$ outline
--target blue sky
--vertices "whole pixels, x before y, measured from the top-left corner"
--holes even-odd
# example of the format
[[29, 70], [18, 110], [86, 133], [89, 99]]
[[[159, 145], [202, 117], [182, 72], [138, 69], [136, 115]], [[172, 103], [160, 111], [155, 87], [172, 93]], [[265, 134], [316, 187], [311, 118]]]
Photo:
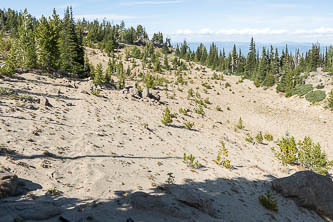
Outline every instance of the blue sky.
[[227, 0], [123, 0], [60, 0], [56, 1], [40, 0], [1, 0], [0, 8], [12, 8], [18, 10], [26, 9], [35, 16], [50, 15], [54, 7], [61, 15], [67, 5], [72, 5], [76, 18], [85, 17], [89, 19], [99, 18], [101, 21], [104, 17], [117, 23], [123, 20], [129, 25], [143, 24], [149, 34], [160, 31], [171, 37], [174, 42], [183, 40], [208, 42], [213, 41], [226, 41], [247, 42], [253, 35], [256, 41], [273, 43], [289, 41], [296, 42], [310, 42], [333, 43], [333, 0]]

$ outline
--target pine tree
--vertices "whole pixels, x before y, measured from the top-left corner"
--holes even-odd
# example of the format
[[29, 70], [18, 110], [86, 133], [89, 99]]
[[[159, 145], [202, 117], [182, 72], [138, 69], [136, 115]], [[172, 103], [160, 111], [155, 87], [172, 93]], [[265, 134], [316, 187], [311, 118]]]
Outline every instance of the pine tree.
[[61, 33], [60, 48], [60, 67], [61, 69], [70, 73], [74, 75], [78, 75], [83, 70], [84, 62], [84, 55], [82, 45], [77, 35], [75, 26], [71, 7], [68, 7], [66, 11], [64, 16], [62, 25], [63, 29]]
[[33, 28], [33, 24], [31, 16], [28, 13], [26, 9], [25, 10], [22, 16], [22, 23], [19, 28], [18, 31], [18, 39], [16, 39], [14, 44], [16, 45], [15, 49], [17, 66], [18, 66], [24, 69], [29, 69], [36, 68], [37, 61], [35, 41], [35, 36]]
[[55, 29], [53, 27], [51, 22], [46, 20], [46, 19], [43, 15], [41, 19], [40, 18], [40, 23], [37, 29], [37, 37], [36, 35], [37, 43], [37, 52], [38, 64], [40, 68], [49, 70], [52, 69], [56, 69], [57, 67], [58, 61], [58, 57], [55, 57], [59, 54], [58, 51], [59, 51], [58, 46], [59, 36]]
[[95, 85], [102, 85], [104, 83], [103, 76], [103, 69], [102, 64], [99, 63], [96, 67], [94, 74], [94, 78], [93, 81]]
[[171, 69], [170, 68], [169, 64], [168, 57], [166, 54], [164, 57], [164, 68], [167, 70]]

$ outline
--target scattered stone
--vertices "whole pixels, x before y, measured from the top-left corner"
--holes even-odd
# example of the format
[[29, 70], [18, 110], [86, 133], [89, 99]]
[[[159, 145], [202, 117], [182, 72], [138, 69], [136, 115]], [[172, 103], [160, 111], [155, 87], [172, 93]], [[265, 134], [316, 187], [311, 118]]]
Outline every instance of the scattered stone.
[[16, 175], [4, 172], [0, 172], [0, 198], [4, 198], [10, 196], [15, 195], [18, 183], [18, 178]]
[[152, 195], [142, 192], [137, 192], [132, 194], [130, 198], [130, 202], [132, 206], [133, 207], [137, 209], [147, 211], [151, 211], [157, 213], [159, 213], [177, 218], [184, 219], [190, 219], [191, 217], [191, 213], [184, 211], [180, 210], [180, 208], [175, 206], [172, 204], [170, 204], [170, 200], [167, 199], [169, 199], [166, 195], [162, 196], [156, 196]]
[[156, 101], [160, 101], [160, 96], [159, 91], [152, 91], [151, 95], [150, 93], [150, 98], [156, 100]]
[[43, 97], [40, 101], [40, 104], [44, 106], [51, 107], [53, 107], [47, 98]]
[[47, 220], [60, 214], [61, 214], [61, 211], [59, 207], [55, 206], [52, 202], [40, 201], [25, 201], [21, 202], [11, 203], [6, 206], [8, 208], [17, 215], [19, 216], [25, 220]]
[[147, 88], [143, 89], [142, 96], [142, 98], [146, 99], [144, 98], [149, 98], [149, 96], [150, 94], [148, 89]]
[[298, 206], [304, 207], [315, 211], [324, 218], [329, 221], [333, 221], [333, 183], [331, 179], [327, 177], [320, 175], [310, 171], [301, 171], [303, 172], [298, 172], [288, 177], [276, 179], [272, 182], [273, 189], [281, 193], [285, 197], [290, 197], [295, 201]]
[[138, 99], [142, 97], [140, 96], [142, 96], [140, 91], [135, 87], [133, 89], [132, 87], [129, 91], [130, 95], [133, 97]]
[[186, 205], [194, 208], [200, 211], [209, 215], [214, 218], [220, 218], [220, 215], [219, 217], [218, 212], [214, 207], [214, 200], [208, 197], [203, 193], [194, 189], [186, 188], [181, 187], [173, 185], [165, 185], [164, 188], [167, 192], [174, 196], [176, 200]]

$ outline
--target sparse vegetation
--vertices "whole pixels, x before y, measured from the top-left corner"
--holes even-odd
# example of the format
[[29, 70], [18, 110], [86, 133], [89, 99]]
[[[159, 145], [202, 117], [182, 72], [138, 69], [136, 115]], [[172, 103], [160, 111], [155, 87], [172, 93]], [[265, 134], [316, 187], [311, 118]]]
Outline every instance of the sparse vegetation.
[[183, 162], [187, 164], [189, 167], [196, 168], [196, 169], [200, 168], [200, 164], [198, 160], [194, 160], [196, 159], [192, 154], [188, 155], [185, 153], [184, 152], [183, 161]]
[[263, 139], [264, 139], [261, 131], [257, 134], [256, 139], [257, 143], [262, 144], [263, 143]]
[[300, 141], [296, 144], [295, 138], [288, 135], [277, 142], [280, 149], [277, 155], [282, 161], [282, 163], [287, 164], [299, 164], [304, 167], [308, 169], [323, 175], [326, 175], [331, 167], [333, 167], [333, 161], [328, 161], [326, 153], [322, 151], [319, 143], [315, 144], [311, 138], [307, 137], [302, 141]]
[[274, 197], [273, 197], [269, 191], [264, 195], [260, 196], [259, 197], [259, 201], [263, 207], [269, 210], [273, 211], [278, 212], [278, 209], [277, 202]]
[[232, 167], [230, 163], [230, 160], [228, 158], [228, 151], [225, 147], [225, 145], [223, 141], [220, 142], [221, 146], [220, 150], [218, 152], [216, 160], [213, 161], [217, 164], [217, 165], [222, 166], [226, 168], [231, 169]]
[[242, 118], [240, 118], [237, 123], [236, 126], [237, 129], [241, 129], [240, 130], [245, 128], [243, 124], [243, 122]]
[[316, 90], [318, 91], [314, 91], [309, 93], [305, 96], [306, 100], [312, 103], [314, 103], [322, 101], [326, 98], [326, 92], [321, 90]]
[[194, 122], [186, 121], [188, 122], [184, 122], [184, 127], [187, 129], [192, 130], [195, 124]]
[[166, 126], [167, 126], [173, 122], [171, 113], [168, 107], [166, 107], [164, 113], [163, 113], [161, 122]]
[[253, 143], [254, 141], [254, 139], [249, 132], [248, 134], [247, 132], [245, 140], [250, 143]]
[[267, 133], [265, 133], [264, 136], [265, 139], [270, 142], [274, 140], [274, 138], [271, 134]]

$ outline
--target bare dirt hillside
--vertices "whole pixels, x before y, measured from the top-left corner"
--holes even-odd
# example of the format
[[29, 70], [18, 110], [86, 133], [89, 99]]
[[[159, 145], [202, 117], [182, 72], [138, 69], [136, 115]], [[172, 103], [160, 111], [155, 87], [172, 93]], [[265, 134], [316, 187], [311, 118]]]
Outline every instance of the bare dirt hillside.
[[[15, 96], [2, 96], [0, 100], [0, 142], [2, 149], [0, 156], [0, 167], [24, 179], [22, 196], [6, 198], [6, 208], [0, 209], [0, 221], [12, 221], [18, 215], [27, 213], [7, 204], [20, 203], [24, 206], [31, 204], [41, 204], [41, 214], [46, 214], [42, 221], [59, 221], [60, 218], [71, 221], [323, 221], [317, 214], [296, 206], [294, 202], [274, 193], [278, 203], [279, 212], [268, 211], [258, 202], [258, 197], [271, 190], [271, 179], [291, 175], [302, 168], [284, 165], [276, 158], [272, 148], [278, 149], [274, 142], [250, 143], [245, 140], [247, 132], [254, 137], [260, 132], [273, 134], [275, 141], [287, 132], [299, 139], [309, 136], [315, 141], [320, 143], [328, 155], [329, 159], [333, 160], [333, 113], [322, 106], [314, 106], [305, 100], [296, 97], [288, 98], [278, 94], [272, 89], [256, 88], [251, 81], [239, 81], [240, 77], [224, 76], [224, 80], [212, 80], [213, 71], [202, 72], [194, 70], [199, 65], [195, 65], [185, 78], [189, 84], [184, 86], [169, 85], [168, 92], [160, 90], [160, 102], [145, 98], [135, 98], [126, 90], [101, 89], [100, 95], [96, 96], [92, 94], [93, 84], [91, 80], [70, 80], [63, 78], [56, 79], [31, 73], [17, 74], [13, 79], [0, 79], [0, 87], [10, 89], [7, 93]], [[180, 108], [192, 110], [196, 107], [194, 101], [186, 98], [188, 89], [192, 88], [196, 92], [197, 88], [203, 99], [208, 97], [210, 102], [204, 116], [192, 112], [187, 115], [179, 113]], [[225, 143], [232, 169], [221, 167], [214, 162], [221, 147], [221, 140]], [[170, 126], [164, 126], [161, 121], [166, 104], [173, 113], [177, 113]], [[192, 155], [199, 161], [200, 167], [195, 169], [183, 162], [183, 154]], [[108, 58], [101, 54], [89, 56], [93, 64], [101, 62], [106, 66]], [[235, 130], [235, 126], [241, 117], [246, 128]], [[194, 122], [193, 130], [184, 127], [184, 122]], [[27, 217], [29, 222], [35, 220], [33, 208]], [[203, 207], [190, 203], [196, 202], [196, 197], [204, 202]], [[203, 82], [209, 83], [213, 89], [204, 90]], [[171, 80], [177, 78], [170, 73], [164, 75]], [[134, 82], [127, 81], [127, 85], [134, 86]], [[45, 206], [52, 202], [50, 210]], [[162, 188], [168, 181], [171, 185]], [[217, 105], [221, 107], [220, 111], [216, 110]], [[46, 98], [52, 106], [46, 104]], [[231, 87], [224, 87], [227, 82]]]

